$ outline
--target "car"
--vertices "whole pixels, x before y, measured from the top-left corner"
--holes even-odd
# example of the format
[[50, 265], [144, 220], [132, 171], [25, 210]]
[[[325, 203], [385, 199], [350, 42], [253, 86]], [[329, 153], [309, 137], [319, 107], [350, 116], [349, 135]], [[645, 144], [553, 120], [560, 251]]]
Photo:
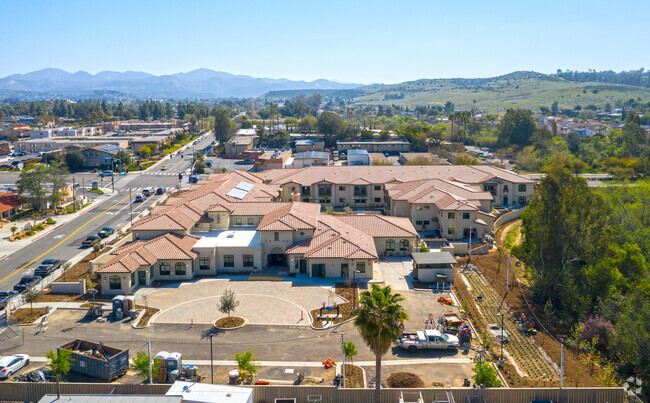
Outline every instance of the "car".
[[90, 235], [82, 242], [82, 246], [90, 247], [91, 246], [97, 242], [98, 242], [102, 239], [99, 237], [94, 235]]
[[97, 235], [101, 238], [106, 238], [111, 235], [115, 232], [115, 229], [111, 227], [103, 227], [101, 231]]
[[134, 202], [144, 202], [145, 198], [145, 196], [144, 195], [139, 193], [140, 194], [136, 194], [135, 197]]
[[0, 379], [8, 379], [15, 373], [30, 363], [30, 359], [29, 355], [25, 354], [14, 354], [16, 355], [7, 356], [0, 359]]
[[197, 176], [190, 176], [189, 180], [191, 184], [192, 183], [196, 183], [201, 179]]
[[168, 166], [166, 165], [162, 165], [161, 168], [161, 170], [167, 170]]
[[212, 167], [212, 161], [208, 161], [210, 160], [206, 161], [205, 160], [205, 165], [208, 167]]
[[13, 290], [9, 290], [11, 291], [0, 291], [0, 309], [5, 309], [8, 302], [12, 296], [17, 294], [17, 292]]
[[47, 259], [43, 261], [42, 260], [41, 265], [49, 265], [53, 266], [53, 269], [51, 270], [55, 270], [58, 269], [61, 265], [62, 264], [61, 260], [55, 259]]
[[149, 187], [142, 189], [142, 193], [146, 196], [151, 196], [154, 192], [154, 188], [150, 187]]
[[100, 177], [113, 176], [114, 174], [114, 172], [110, 170], [106, 170], [108, 171], [104, 171], [99, 174]]
[[40, 264], [34, 271], [34, 275], [43, 278], [51, 274], [54, 270], [52, 265], [48, 265]]
[[22, 277], [19, 283], [14, 286], [14, 291], [22, 292], [37, 285], [41, 281], [41, 277], [37, 276], [26, 276]]
[[161, 195], [165, 193], [166, 191], [167, 190], [163, 187], [158, 187], [156, 190], [155, 194], [157, 195]]

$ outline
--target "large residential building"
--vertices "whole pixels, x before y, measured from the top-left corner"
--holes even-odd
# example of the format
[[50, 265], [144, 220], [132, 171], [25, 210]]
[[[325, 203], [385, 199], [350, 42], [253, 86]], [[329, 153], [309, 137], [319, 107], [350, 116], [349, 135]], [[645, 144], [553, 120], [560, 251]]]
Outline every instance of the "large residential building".
[[347, 207], [363, 210], [371, 209], [384, 211], [389, 215], [410, 218], [417, 231], [431, 231], [449, 239], [464, 239], [471, 231], [473, 239], [491, 231], [494, 217], [491, 213], [493, 207], [510, 207], [527, 205], [534, 190], [534, 181], [524, 176], [505, 170], [489, 166], [433, 166], [350, 166], [312, 167], [290, 170], [272, 170], [256, 173], [264, 182], [281, 186], [280, 200], [286, 201], [298, 198], [302, 201], [340, 208]]
[[336, 144], [339, 151], [345, 151], [353, 149], [358, 149], [365, 150], [371, 153], [377, 152], [386, 153], [397, 155], [401, 152], [408, 152], [410, 149], [410, 143], [405, 140], [397, 139], [399, 140], [387, 140], [383, 141], [379, 140], [356, 141], [338, 140]]
[[222, 273], [255, 272], [281, 267], [292, 273], [314, 277], [373, 278], [373, 262], [381, 255], [409, 255], [417, 246], [418, 234], [408, 218], [373, 215], [334, 215], [322, 214], [320, 205], [296, 201], [278, 202], [279, 186], [265, 183], [253, 175], [245, 172], [232, 173], [213, 175], [205, 183], [193, 185], [189, 191], [169, 199], [165, 205], [155, 207], [149, 215], [135, 222], [131, 229], [134, 240], [95, 260], [92, 265], [102, 278], [102, 294], [116, 294], [131, 293], [136, 288], [156, 280], [181, 280]]
[[79, 151], [84, 157], [84, 166], [90, 168], [101, 168], [110, 169], [117, 168], [115, 161], [119, 152], [123, 152], [130, 153], [129, 150], [115, 145], [88, 146], [70, 145], [65, 148], [66, 152]]
[[44, 152], [49, 152], [58, 150], [62, 150], [71, 145], [85, 146], [87, 147], [107, 145], [113, 145], [124, 148], [129, 148], [130, 138], [122, 137], [115, 137], [93, 136], [91, 137], [79, 137], [73, 140], [68, 138], [58, 137], [24, 140], [18, 141], [14, 143], [14, 150], [17, 151], [33, 153]]

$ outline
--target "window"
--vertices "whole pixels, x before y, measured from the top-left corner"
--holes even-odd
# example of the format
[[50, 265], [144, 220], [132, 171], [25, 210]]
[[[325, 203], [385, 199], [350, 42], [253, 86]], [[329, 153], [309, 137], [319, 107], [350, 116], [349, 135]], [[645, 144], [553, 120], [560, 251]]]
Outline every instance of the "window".
[[202, 270], [210, 270], [210, 258], [208, 257], [199, 257], [199, 269]]
[[374, 188], [375, 191], [381, 191], [381, 185], [375, 185]]
[[194, 228], [201, 228], [201, 223], [196, 223], [194, 226]]
[[424, 220], [423, 223], [424, 227], [425, 226], [430, 224], [430, 221], [428, 220]]
[[455, 212], [448, 212], [448, 219], [455, 219]]
[[527, 190], [527, 185], [525, 184], [519, 184], [518, 187], [518, 191], [521, 192], [526, 192]]
[[130, 278], [131, 276], [131, 284], [132, 286], [135, 285], [136, 277], [136, 272], [132, 272]]
[[175, 275], [180, 275], [178, 276], [186, 275], [186, 264], [181, 262], [177, 262], [175, 266]]
[[320, 197], [324, 197], [331, 196], [332, 192], [332, 186], [330, 185], [318, 185], [318, 196]]
[[153, 280], [154, 276], [154, 266], [152, 266], [154, 265], [150, 266], [149, 270], [149, 274], [150, 280]]
[[518, 204], [522, 205], [526, 204], [526, 197], [524, 196], [519, 196], [518, 200]]
[[408, 240], [404, 239], [403, 239], [401, 240], [400, 241], [400, 251], [407, 251], [409, 250], [409, 246], [410, 244]]
[[219, 214], [216, 215], [217, 221], [216, 219], [217, 224], [219, 224], [221, 220], [221, 215]]
[[242, 225], [242, 218], [236, 218], [236, 223], [234, 224], [238, 225]]
[[395, 241], [391, 239], [387, 239], [389, 240], [386, 240], [386, 251], [394, 251], [395, 249]]
[[109, 277], [109, 287], [111, 290], [120, 289], [121, 289], [121, 280], [120, 276], [116, 275], [114, 275]]
[[302, 189], [302, 195], [305, 196], [310, 196], [311, 192], [311, 187], [307, 186], [303, 186]]
[[224, 255], [224, 267], [234, 267], [234, 255]]
[[453, 235], [452, 228], [448, 228], [448, 229], [447, 233], [451, 235], [452, 233]]
[[357, 262], [356, 265], [356, 271], [360, 272], [361, 273], [365, 273], [366, 268], [365, 263], [366, 262]]
[[470, 219], [470, 213], [466, 212], [462, 213], [462, 217], [465, 221], [466, 220]]
[[251, 217], [249, 217], [248, 220], [248, 225], [254, 225], [254, 219]]
[[422, 221], [421, 220], [417, 220], [416, 223], [416, 225], [422, 225]]
[[339, 203], [345, 203], [346, 201], [346, 199], [344, 198], [339, 198]]
[[346, 189], [346, 187], [344, 186], [339, 186], [339, 191], [345, 191]]
[[377, 203], [381, 203], [381, 198], [374, 198], [374, 202]]
[[280, 240], [280, 236], [279, 232], [274, 232], [274, 241], [278, 241]]
[[355, 185], [354, 188], [354, 195], [357, 196], [366, 196], [367, 194], [367, 190], [366, 186], [362, 185]]
[[159, 266], [159, 272], [161, 276], [164, 275], [170, 275], [170, 264], [168, 263], [160, 263]]
[[509, 191], [509, 189], [508, 185], [504, 185], [503, 187], [503, 191], [504, 193]]
[[243, 255], [243, 267], [253, 267], [254, 263], [254, 256], [252, 255]]
[[355, 199], [354, 202], [358, 204], [364, 204], [366, 203], [366, 199]]

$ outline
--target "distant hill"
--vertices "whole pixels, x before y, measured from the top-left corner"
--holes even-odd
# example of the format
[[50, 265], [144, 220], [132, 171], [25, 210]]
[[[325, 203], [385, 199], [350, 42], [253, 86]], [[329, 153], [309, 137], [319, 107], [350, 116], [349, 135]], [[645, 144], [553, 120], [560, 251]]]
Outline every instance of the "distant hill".
[[194, 98], [245, 98], [256, 97], [272, 91], [280, 90], [313, 89], [324, 90], [357, 88], [359, 84], [342, 83], [321, 79], [309, 82], [284, 79], [258, 78], [244, 75], [237, 75], [205, 69], [199, 69], [189, 72], [158, 76], [142, 72], [129, 71], [123, 72], [104, 71], [93, 75], [83, 71], [71, 73], [59, 69], [49, 68], [25, 74], [15, 74], [0, 79], [0, 97], [14, 97], [26, 99], [100, 97], [103, 93], [106, 97], [143, 99], [152, 98], [177, 99]]
[[[323, 96], [350, 99], [357, 103], [414, 105], [443, 104], [449, 101], [453, 102], [457, 110], [469, 109], [474, 106], [490, 113], [502, 112], [507, 108], [523, 108], [538, 110], [539, 106], [549, 106], [557, 100], [561, 107], [572, 107], [578, 104], [583, 106], [591, 104], [602, 105], [607, 102], [640, 97], [646, 102], [650, 99], [650, 87], [606, 82], [575, 81], [556, 75], [550, 75], [533, 72], [518, 71], [502, 76], [487, 78], [424, 79], [396, 84], [378, 84], [351, 89], [320, 91]], [[282, 99], [291, 98], [301, 93], [308, 95], [315, 91], [298, 91], [292, 90], [271, 92], [263, 96], [268, 99]]]

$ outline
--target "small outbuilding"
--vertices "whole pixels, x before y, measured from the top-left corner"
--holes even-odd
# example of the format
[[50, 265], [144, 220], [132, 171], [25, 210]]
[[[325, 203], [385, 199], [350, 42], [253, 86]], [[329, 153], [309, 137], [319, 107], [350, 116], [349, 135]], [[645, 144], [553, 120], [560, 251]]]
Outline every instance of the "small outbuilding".
[[457, 263], [456, 259], [448, 252], [419, 252], [417, 253], [412, 253], [413, 265], [413, 270], [414, 280], [422, 282], [435, 282], [441, 284], [453, 283], [455, 279], [455, 273], [453, 265]]
[[182, 397], [182, 401], [186, 403], [253, 403], [253, 389], [249, 387], [196, 383], [190, 382], [176, 381], [170, 388], [166, 394], [167, 397], [176, 396]]

